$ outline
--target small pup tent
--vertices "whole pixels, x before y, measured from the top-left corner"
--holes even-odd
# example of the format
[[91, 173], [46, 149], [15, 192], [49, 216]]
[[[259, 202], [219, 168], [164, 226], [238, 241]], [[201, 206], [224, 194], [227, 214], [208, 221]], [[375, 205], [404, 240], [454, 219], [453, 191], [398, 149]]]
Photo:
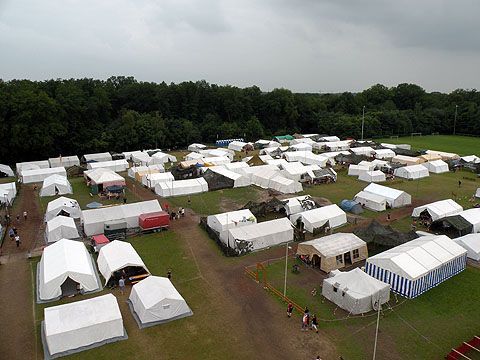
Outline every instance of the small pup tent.
[[193, 315], [193, 313], [184, 299], [168, 278], [155, 276], [150, 276], [133, 285], [128, 302], [135, 319], [140, 328], [149, 327]]
[[478, 234], [470, 234], [460, 237], [453, 239], [455, 242], [466, 250], [467, 250], [467, 257], [475, 261], [480, 261], [480, 234], [476, 233]]
[[48, 196], [62, 195], [69, 194], [73, 193], [72, 187], [70, 183], [67, 178], [67, 177], [55, 174], [48, 177], [44, 179], [42, 187], [39, 194], [41, 197]]
[[421, 206], [414, 208], [412, 213], [412, 217], [416, 218], [424, 216], [425, 217], [431, 218], [432, 221], [435, 221], [445, 217], [454, 215], [458, 214], [464, 210], [461, 206], [451, 199], [446, 199]]
[[426, 167], [429, 172], [434, 173], [444, 173], [449, 171], [449, 168], [447, 163], [442, 160], [433, 160], [435, 161], [430, 161], [423, 163], [422, 162], [422, 166]]
[[345, 272], [341, 272], [331, 277], [324, 279], [322, 287], [322, 295], [326, 298], [334, 303], [338, 306], [351, 314], [355, 315], [367, 313], [373, 310], [377, 310], [378, 306], [388, 302], [390, 298], [390, 285], [376, 279], [370, 276], [358, 268]]
[[335, 204], [330, 205], [311, 210], [291, 215], [290, 219], [292, 223], [297, 226], [302, 222], [304, 227], [308, 232], [313, 233], [324, 227], [328, 227], [333, 229], [343, 225], [347, 223], [346, 213], [342, 210]]
[[228, 230], [227, 238], [223, 241], [227, 247], [232, 249], [239, 255], [288, 242], [293, 241], [294, 235], [293, 228], [290, 222], [286, 217], [279, 219], [232, 228]]
[[41, 330], [44, 349], [47, 354], [46, 358], [56, 358], [100, 346], [109, 343], [121, 340], [128, 338], [127, 337], [123, 324], [122, 316], [115, 296], [111, 294], [107, 294], [89, 299], [50, 307], [44, 309], [44, 319]]
[[97, 261], [99, 270], [105, 280], [105, 285], [110, 284], [119, 280], [121, 276], [121, 271], [125, 271], [126, 275], [126, 281], [129, 281], [129, 277], [140, 275], [148, 275], [149, 272], [142, 260], [131, 244], [127, 242], [115, 240], [100, 248]]
[[387, 203], [390, 208], [397, 208], [410, 205], [411, 203], [411, 196], [404, 191], [399, 190], [388, 187], [382, 185], [371, 183], [366, 187], [363, 191], [382, 196], [386, 199]]
[[426, 167], [425, 167], [421, 165], [411, 165], [409, 166], [401, 167], [394, 170], [394, 176], [410, 180], [420, 179], [429, 176], [429, 172]]
[[47, 208], [45, 215], [45, 220], [46, 222], [52, 219], [57, 216], [61, 215], [74, 218], [80, 218], [81, 214], [80, 206], [76, 200], [65, 197], [63, 196], [49, 202]]
[[314, 267], [318, 267], [323, 271], [328, 273], [333, 270], [345, 267], [366, 259], [368, 256], [367, 244], [357, 236], [351, 233], [337, 233], [330, 235], [304, 242], [298, 244], [297, 251], [297, 255], [308, 257]]
[[408, 298], [414, 298], [418, 296], [465, 269], [468, 252], [445, 235], [433, 236], [423, 236], [368, 258], [365, 267], [366, 273], [390, 285], [392, 291]]
[[228, 231], [229, 229], [253, 224], [257, 223], [257, 219], [249, 209], [243, 209], [241, 210], [211, 215], [207, 217], [207, 226], [218, 234], [219, 238], [223, 241], [225, 241], [228, 235]]
[[90, 292], [98, 290], [100, 287], [91, 258], [84, 244], [81, 242], [65, 239], [61, 239], [55, 243], [46, 247], [43, 252], [38, 268], [37, 274], [38, 278], [38, 297], [40, 301], [46, 301], [53, 300], [76, 293], [79, 288], [81, 292]]
[[50, 220], [46, 223], [45, 236], [47, 243], [51, 243], [56, 242], [62, 239], [79, 239], [80, 237], [74, 219], [69, 217], [62, 216], [60, 215]]

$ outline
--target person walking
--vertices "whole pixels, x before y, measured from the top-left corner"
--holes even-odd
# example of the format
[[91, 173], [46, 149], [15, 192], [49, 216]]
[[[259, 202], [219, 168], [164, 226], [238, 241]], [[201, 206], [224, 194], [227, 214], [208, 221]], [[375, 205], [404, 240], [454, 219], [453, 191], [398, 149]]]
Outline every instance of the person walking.
[[24, 211], [23, 214], [24, 220], [27, 220], [27, 211]]
[[168, 269], [167, 272], [167, 277], [171, 282], [172, 273], [171, 269]]
[[312, 317], [311, 323], [312, 331], [313, 329], [317, 332], [315, 333], [318, 333], [318, 321], [316, 316], [315, 313]]
[[12, 228], [15, 236], [16, 235], [18, 234], [18, 231], [16, 227], [15, 226]]
[[289, 303], [287, 307], [287, 316], [290, 318], [292, 314], [293, 310], [293, 304], [291, 303]]
[[124, 294], [125, 286], [125, 280], [123, 276], [119, 279], [119, 287], [122, 294], [122, 295]]
[[16, 235], [15, 238], [16, 247], [18, 248], [20, 244], [20, 236], [18, 235]]
[[20, 216], [18, 213], [16, 217], [17, 223], [20, 223]]
[[308, 315], [309, 314], [305, 313], [302, 318], [302, 326], [301, 330], [304, 331], [308, 330]]
[[9, 236], [12, 241], [13, 241], [15, 236], [15, 233], [12, 227], [11, 229], [10, 227], [9, 232]]

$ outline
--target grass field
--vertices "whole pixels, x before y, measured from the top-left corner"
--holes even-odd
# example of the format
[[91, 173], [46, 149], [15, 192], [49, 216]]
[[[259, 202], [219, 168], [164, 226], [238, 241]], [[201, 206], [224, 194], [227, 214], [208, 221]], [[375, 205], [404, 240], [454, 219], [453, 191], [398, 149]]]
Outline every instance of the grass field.
[[[389, 305], [395, 310], [390, 310], [386, 307], [380, 322], [379, 342], [392, 348], [378, 348], [378, 358], [386, 359], [390, 349], [406, 359], [441, 359], [454, 347], [469, 339], [478, 332], [478, 324], [480, 320], [480, 312], [478, 312], [478, 300], [480, 296], [480, 289], [477, 285], [480, 279], [480, 268], [467, 267], [465, 271], [415, 299], [408, 300], [392, 295]], [[355, 317], [343, 320], [348, 314], [340, 309], [335, 310], [336, 306], [321, 296], [321, 283], [311, 283], [307, 286], [302, 278], [307, 270], [302, 264], [299, 274], [288, 273], [287, 296], [299, 304], [306, 306], [321, 319], [320, 326], [336, 343], [344, 359], [365, 359], [371, 357], [373, 348], [375, 321], [375, 316]], [[280, 260], [267, 266], [267, 276], [270, 283], [283, 292], [284, 271], [285, 261]], [[315, 286], [319, 294], [315, 298], [310, 293]], [[290, 257], [288, 267], [289, 271], [296, 260]], [[426, 341], [422, 336], [428, 337]]]
[[478, 137], [457, 136], [447, 135], [429, 135], [427, 136], [404, 137], [396, 138], [391, 138], [375, 139], [376, 142], [382, 142], [396, 144], [410, 144], [413, 149], [422, 150], [435, 150], [455, 153], [461, 155], [480, 155], [480, 138]]

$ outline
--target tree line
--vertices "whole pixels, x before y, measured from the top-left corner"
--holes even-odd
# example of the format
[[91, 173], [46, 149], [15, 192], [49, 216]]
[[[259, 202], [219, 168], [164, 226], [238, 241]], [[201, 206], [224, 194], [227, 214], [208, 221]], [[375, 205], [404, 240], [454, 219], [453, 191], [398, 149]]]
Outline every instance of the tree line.
[[363, 109], [365, 113], [365, 138], [410, 134], [414, 132], [452, 134], [454, 126], [455, 109], [457, 105], [456, 133], [480, 135], [480, 94], [475, 90], [456, 90], [450, 93], [427, 92], [416, 84], [401, 84], [391, 88], [378, 84], [358, 93], [345, 92], [336, 94], [294, 93], [286, 89], [276, 89], [265, 93], [257, 86], [242, 88], [227, 85], [221, 86], [202, 81], [174, 84], [143, 82], [120, 76], [106, 80], [82, 79], [35, 81], [24, 80], [0, 81], [0, 163], [44, 159], [51, 157], [105, 151], [121, 151], [153, 148], [170, 149], [183, 147], [193, 142], [213, 143], [216, 139], [243, 137], [250, 141], [277, 135], [300, 133], [319, 133], [356, 138], [360, 138]]

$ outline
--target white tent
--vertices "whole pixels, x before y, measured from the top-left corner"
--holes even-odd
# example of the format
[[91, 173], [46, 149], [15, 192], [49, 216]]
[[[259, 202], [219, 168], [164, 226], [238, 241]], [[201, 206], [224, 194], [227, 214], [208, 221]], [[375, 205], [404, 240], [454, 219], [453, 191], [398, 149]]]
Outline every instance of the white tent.
[[411, 196], [407, 193], [403, 191], [380, 185], [372, 183], [367, 186], [363, 191], [382, 196], [386, 199], [388, 206], [392, 208], [398, 208], [404, 206], [411, 205]]
[[13, 177], [15, 176], [13, 171], [10, 166], [2, 164], [0, 164], [0, 173], [4, 173], [7, 177]]
[[51, 243], [56, 242], [62, 239], [79, 239], [80, 237], [74, 219], [69, 217], [63, 216], [60, 215], [50, 220], [46, 223], [45, 236], [47, 243]]
[[177, 160], [175, 156], [161, 152], [157, 152], [151, 156], [152, 158], [150, 164], [163, 164], [171, 162], [177, 162]]
[[375, 149], [373, 153], [375, 158], [378, 159], [392, 159], [396, 155], [394, 151], [390, 149]]
[[291, 141], [290, 144], [293, 145], [303, 143], [309, 144], [311, 147], [315, 142], [315, 141], [308, 137], [304, 137], [302, 138], [298, 138]]
[[405, 165], [415, 165], [423, 162], [425, 161], [421, 158], [417, 157], [413, 157], [402, 155], [395, 155], [397, 156], [393, 157], [391, 161], [394, 163], [399, 163]]
[[233, 163], [228, 163], [223, 165], [226, 169], [237, 173], [243, 175], [243, 174], [241, 170], [242, 169], [251, 167], [245, 162], [231, 162]]
[[342, 272], [332, 277], [324, 279], [322, 287], [322, 295], [326, 298], [334, 303], [341, 308], [354, 315], [366, 313], [370, 311], [378, 309], [378, 303], [383, 304], [388, 302], [390, 298], [390, 285], [376, 279], [357, 268], [347, 272]]
[[228, 149], [239, 152], [244, 150], [245, 147], [251, 147], [253, 150], [253, 145], [251, 144], [240, 141], [233, 141], [228, 144]]
[[127, 170], [129, 166], [127, 160], [123, 159], [119, 160], [117, 160], [98, 162], [94, 162], [88, 163], [87, 167], [89, 170], [101, 168], [110, 170], [116, 172], [122, 172]]
[[370, 170], [369, 166], [363, 166], [359, 165], [351, 164], [348, 169], [348, 175], [351, 176], [358, 176], [361, 174], [359, 173], [370, 171]]
[[225, 167], [219, 166], [209, 167], [210, 170], [227, 178], [233, 180], [233, 187], [236, 188], [241, 187], [245, 187], [251, 185], [251, 183], [247, 177], [226, 169]]
[[101, 162], [112, 161], [112, 157], [110, 153], [106, 152], [102, 153], [98, 153], [86, 154], [82, 156], [82, 162], [88, 163], [93, 162]]
[[140, 328], [144, 328], [193, 315], [193, 313], [186, 302], [168, 278], [154, 276], [150, 276], [134, 285], [133, 286], [129, 298], [129, 304], [136, 320]]
[[0, 204], [4, 204], [11, 205], [13, 202], [16, 196], [17, 192], [16, 187], [16, 183], [14, 182], [9, 182], [11, 183], [6, 183], [0, 184]]
[[46, 222], [52, 219], [57, 216], [61, 215], [70, 217], [75, 218], [80, 218], [81, 214], [80, 206], [76, 200], [65, 197], [63, 196], [49, 202], [47, 208], [45, 215], [45, 220]]
[[260, 139], [261, 140], [256, 141], [254, 145], [261, 148], [273, 148], [280, 147], [281, 145], [281, 144], [275, 141], [268, 140], [264, 140]]
[[336, 136], [323, 136], [318, 139], [318, 141], [329, 142], [339, 142], [340, 140], [340, 138]]
[[335, 204], [330, 205], [314, 209], [291, 215], [290, 218], [292, 224], [296, 225], [299, 218], [304, 223], [305, 229], [311, 233], [314, 233], [315, 230], [324, 226], [327, 226], [333, 229], [341, 226], [347, 223], [346, 213]]
[[402, 178], [409, 179], [407, 180], [419, 179], [430, 176], [428, 171], [424, 166], [420, 165], [409, 165], [411, 166], [406, 166], [395, 169], [394, 174], [396, 176]]
[[67, 178], [67, 177], [59, 175], [54, 174], [44, 179], [42, 187], [40, 190], [40, 197], [49, 196], [62, 195], [69, 194], [73, 193], [72, 187], [70, 183]]
[[312, 145], [308, 143], [302, 142], [292, 145], [289, 147], [289, 151], [310, 151], [311, 153], [312, 149]]
[[243, 209], [241, 210], [211, 215], [207, 217], [207, 225], [213, 230], [219, 233], [219, 238], [225, 242], [228, 235], [228, 230], [232, 228], [249, 225], [257, 223], [257, 219], [256, 219], [249, 209]]
[[309, 165], [317, 165], [321, 167], [325, 167], [328, 163], [333, 165], [334, 161], [325, 156], [314, 154], [310, 151], [296, 151], [290, 152], [291, 151], [283, 153], [283, 157], [289, 162], [297, 161]]
[[142, 184], [147, 187], [150, 188], [155, 188], [155, 187], [158, 183], [165, 182], [171, 182], [175, 180], [174, 177], [171, 172], [165, 172], [163, 173], [157, 173], [147, 174], [142, 177]]
[[458, 215], [462, 217], [467, 221], [472, 224], [473, 227], [472, 232], [475, 233], [480, 233], [480, 208], [471, 208], [458, 213]]
[[361, 191], [354, 196], [354, 201], [366, 208], [375, 211], [382, 211], [386, 210], [387, 201], [383, 196], [364, 191]]
[[48, 160], [51, 168], [58, 167], [63, 167], [67, 168], [73, 166], [80, 166], [80, 161], [77, 155], [73, 156], [62, 156], [55, 158], [49, 158]]
[[382, 281], [391, 285], [391, 290], [396, 293], [408, 298], [413, 298], [436, 286], [447, 279], [464, 270], [466, 266], [466, 259], [467, 251], [446, 236], [444, 235], [434, 236], [423, 236], [368, 258], [366, 262], [366, 273]]
[[281, 146], [277, 147], [271, 147], [265, 148], [260, 151], [260, 154], [279, 155], [288, 150], [288, 146]]
[[284, 204], [283, 207], [287, 216], [316, 208], [315, 202], [310, 195], [304, 195], [300, 196], [282, 200], [280, 201]]
[[164, 167], [160, 164], [155, 164], [157, 165], [139, 166], [134, 166], [129, 168], [128, 171], [128, 176], [131, 178], [136, 178], [137, 173], [141, 173], [142, 177], [148, 174], [161, 173], [165, 172], [165, 171]]
[[361, 156], [361, 155], [365, 156], [370, 157], [374, 151], [373, 147], [365, 146], [363, 147], [358, 147], [350, 148], [350, 150], [353, 154]]
[[290, 163], [286, 160], [282, 158], [283, 159], [276, 159], [266, 160], [266, 163], [269, 165], [274, 165], [278, 167], [279, 169], [285, 167], [283, 166]]
[[436, 155], [440, 156], [442, 160], [453, 160], [460, 159], [460, 157], [458, 154], [445, 152], [432, 150], [427, 150], [426, 153], [430, 155]]
[[480, 157], [479, 157], [475, 155], [468, 155], [470, 156], [465, 156], [461, 157], [461, 161], [462, 160], [467, 163], [472, 163], [476, 164], [480, 163]]
[[152, 159], [150, 155], [146, 152], [142, 151], [135, 151], [131, 152], [124, 152], [123, 155], [125, 156], [125, 160], [128, 161], [128, 160], [132, 161], [134, 165], [145, 166], [149, 165], [151, 163]]
[[193, 143], [188, 146], [188, 151], [194, 152], [198, 152], [198, 151], [206, 149], [206, 145], [201, 144], [197, 143]]
[[232, 249], [239, 255], [273, 246], [287, 242], [293, 241], [293, 228], [290, 222], [286, 217], [279, 219], [232, 228], [228, 230], [228, 234], [226, 240], [223, 240], [226, 246]]
[[467, 257], [475, 261], [480, 261], [480, 234], [476, 233], [477, 234], [468, 234], [464, 236], [453, 239], [455, 242], [466, 250], [467, 250]]
[[447, 163], [442, 160], [433, 160], [435, 161], [430, 161], [420, 164], [425, 167], [426, 167], [429, 172], [434, 173], [444, 173], [449, 171], [449, 168]]
[[[254, 180], [257, 175], [261, 177], [269, 176], [271, 177], [277, 174], [279, 174], [279, 169], [277, 166], [273, 165], [259, 165], [261, 166], [256, 166], [237, 168], [237, 172], [249, 178], [250, 181], [254, 184], [258, 186], [262, 186], [257, 183]], [[267, 183], [264, 188], [266, 188], [268, 184], [269, 183]]]
[[476, 198], [480, 198], [480, 188], [477, 188], [476, 193], [475, 191], [475, 196]]
[[454, 201], [450, 199], [446, 199], [421, 206], [414, 208], [411, 216], [416, 218], [420, 216], [424, 211], [428, 212], [432, 220], [435, 221], [443, 218], [449, 216], [456, 215], [462, 212], [463, 210], [462, 206], [461, 206]]
[[303, 188], [301, 183], [297, 181], [286, 178], [280, 175], [277, 175], [271, 178], [270, 177], [268, 184], [268, 188], [272, 189], [279, 192], [283, 194], [291, 194], [303, 191]]
[[363, 160], [357, 164], [362, 167], [368, 167], [369, 171], [373, 171], [377, 165], [372, 161], [367, 161]]
[[202, 159], [206, 156], [197, 152], [191, 152], [184, 157], [187, 161], [191, 160], [195, 160]]
[[196, 179], [178, 180], [166, 182], [160, 182], [155, 185], [155, 193], [162, 197], [166, 197], [188, 195], [200, 193], [208, 191], [208, 185], [204, 178], [197, 178]]
[[69, 279], [78, 285], [74, 287], [75, 292], [79, 285], [80, 291], [89, 292], [94, 291], [100, 288], [91, 258], [85, 246], [82, 242], [65, 239], [61, 239], [45, 248], [40, 261], [37, 274], [38, 278], [38, 296], [41, 301], [53, 300], [69, 293], [67, 292], [73, 290], [67, 286]]
[[115, 296], [111, 294], [107, 294], [89, 299], [50, 307], [44, 309], [44, 320], [42, 323], [42, 330], [45, 350], [48, 354], [47, 358], [54, 358], [96, 347], [115, 341], [126, 339], [126, 333], [124, 329], [122, 316]]
[[[259, 155], [258, 157], [265, 163], [270, 160], [274, 160], [273, 159], [270, 155], [266, 154], [267, 155]], [[250, 161], [253, 157], [254, 156], [249, 156], [242, 159], [242, 162], [246, 162]]]
[[214, 166], [223, 165], [231, 162], [230, 158], [227, 156], [223, 156], [219, 157], [215, 156], [216, 157], [207, 157], [203, 158], [203, 163], [204, 161], [205, 166]]
[[344, 140], [344, 141], [325, 142], [325, 147], [327, 150], [328, 151], [340, 151], [349, 150], [350, 148], [350, 141]]
[[224, 148], [216, 148], [218, 149], [214, 149], [200, 150], [199, 153], [201, 154], [206, 156], [204, 157], [228, 157], [232, 162], [234, 157], [235, 152], [233, 150], [229, 150]]
[[21, 176], [22, 178], [22, 182], [26, 184], [29, 183], [42, 182], [48, 177], [55, 174], [60, 175], [67, 177], [66, 171], [64, 167], [58, 167], [54, 168], [43, 168], [31, 170], [22, 170]]
[[162, 211], [161, 207], [158, 200], [151, 200], [149, 201], [144, 201], [95, 209], [85, 210], [81, 212], [81, 223], [83, 224], [85, 235], [89, 236], [103, 234], [105, 223], [113, 221], [125, 222], [127, 228], [135, 228], [139, 227], [138, 217], [143, 214], [145, 214]]
[[121, 185], [119, 184], [125, 185], [125, 179], [121, 175], [117, 174], [114, 170], [103, 168], [97, 168], [85, 171], [84, 174], [85, 177], [94, 184], [105, 184], [106, 186], [117, 185]]
[[316, 170], [320, 170], [320, 167], [317, 165], [308, 165], [306, 166], [299, 162], [291, 162], [281, 165], [282, 172], [281, 172], [283, 176], [292, 180], [298, 181], [302, 180], [305, 174], [309, 174], [311, 178], [315, 178], [313, 171]]
[[384, 173], [379, 170], [375, 170], [373, 171], [360, 172], [358, 179], [361, 181], [363, 181], [371, 183], [382, 182], [386, 181], [386, 177]]
[[107, 284], [114, 273], [115, 272], [130, 267], [142, 268], [146, 273], [150, 273], [138, 254], [130, 243], [117, 240], [115, 240], [100, 248], [97, 262], [99, 270], [105, 280], [105, 284]]
[[50, 164], [48, 160], [45, 160], [41, 161], [36, 161], [26, 162], [16, 163], [16, 170], [17, 174], [21, 175], [23, 170], [25, 170], [46, 169], [50, 167]]

